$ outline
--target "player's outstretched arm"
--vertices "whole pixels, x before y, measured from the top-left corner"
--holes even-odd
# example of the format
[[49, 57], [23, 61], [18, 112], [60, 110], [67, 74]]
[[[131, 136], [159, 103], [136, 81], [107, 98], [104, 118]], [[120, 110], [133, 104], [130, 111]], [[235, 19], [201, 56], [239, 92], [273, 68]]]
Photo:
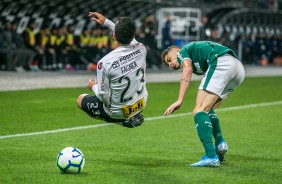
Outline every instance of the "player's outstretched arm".
[[172, 113], [176, 110], [180, 109], [185, 96], [187, 90], [190, 84], [192, 73], [192, 66], [191, 61], [187, 60], [184, 60], [182, 63], [182, 73], [181, 77], [180, 88], [179, 93], [178, 100], [174, 103], [168, 108], [167, 109], [164, 114], [166, 116], [170, 115]]
[[103, 25], [106, 19], [106, 17], [101, 14], [97, 12], [89, 12], [88, 16], [91, 17], [91, 20], [95, 21], [99, 24]]

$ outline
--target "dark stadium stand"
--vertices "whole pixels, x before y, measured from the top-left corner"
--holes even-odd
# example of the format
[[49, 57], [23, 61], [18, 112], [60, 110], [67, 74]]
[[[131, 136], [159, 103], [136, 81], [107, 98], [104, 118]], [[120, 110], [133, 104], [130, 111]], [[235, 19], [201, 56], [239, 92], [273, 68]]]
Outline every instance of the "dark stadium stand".
[[282, 27], [282, 12], [275, 12], [263, 10], [240, 9], [239, 9], [236, 9], [232, 11], [228, 13], [227, 13], [219, 19], [213, 24], [215, 24], [224, 26], [227, 25], [231, 26], [231, 25], [239, 27], [243, 27], [245, 30], [247, 26], [248, 27], [257, 28], [258, 30], [261, 29], [265, 31], [268, 29], [273, 29], [281, 31]]
[[[268, 0], [261, 1], [251, 0], [217, 0], [213, 1], [205, 0], [180, 0], [176, 1], [168, 0], [117, 0], [113, 1], [107, 0], [36, 0], [0, 0], [0, 30], [4, 30], [5, 23], [9, 21], [17, 25], [17, 33], [22, 35], [30, 23], [36, 23], [37, 27], [34, 32], [37, 36], [45, 27], [51, 31], [67, 26], [72, 26], [74, 36], [79, 37], [85, 29], [92, 30], [96, 25], [87, 16], [89, 11], [97, 11], [102, 13], [109, 18], [114, 20], [120, 16], [128, 16], [135, 20], [142, 27], [148, 15], [155, 14], [161, 8], [196, 8], [200, 10], [202, 16], [207, 16], [208, 23], [201, 25], [202, 27], [193, 31], [201, 31], [200, 37], [193, 37], [201, 40], [205, 39], [212, 40], [232, 47], [244, 60], [245, 55], [252, 55], [246, 59], [246, 63], [260, 64], [261, 59], [268, 58], [267, 63], [276, 63], [275, 57], [281, 53], [282, 17], [282, 12], [278, 10], [282, 8], [282, 0], [277, 0], [275, 4], [268, 4]], [[0, 47], [0, 63], [3, 70], [5, 63], [9, 58], [4, 45], [2, 49]], [[192, 27], [190, 21], [184, 29], [189, 29], [190, 33], [197, 26]], [[190, 40], [183, 40], [184, 43], [193, 40], [191, 33]], [[156, 20], [154, 27], [160, 26]], [[85, 64], [91, 61], [80, 61]], [[272, 49], [260, 49], [257, 47], [266, 48]], [[0, 35], [1, 40], [4, 35]], [[160, 34], [154, 37], [160, 37]], [[87, 58], [89, 56], [82, 56]]]
[[231, 11], [236, 9], [239, 7], [243, 7], [243, 1], [231, 1], [219, 0], [215, 1], [197, 0], [199, 1], [191, 0], [181, 0], [177, 1], [165, 0], [140, 1], [132, 0], [111, 1], [107, 0], [84, 0], [86, 1], [74, 0], [69, 1], [61, 0], [41, 0], [37, 1], [29, 0], [21, 0], [17, 1], [9, 0], [0, 0], [0, 14], [1, 20], [6, 19], [18, 20], [25, 16], [33, 18], [42, 17], [47, 23], [50, 19], [58, 17], [64, 21], [68, 19], [74, 19], [75, 22], [78, 19], [87, 18], [87, 13], [90, 11], [97, 11], [102, 12], [110, 18], [114, 18], [120, 16], [128, 16], [134, 19], [138, 19], [142, 20], [149, 14], [155, 13], [158, 8], [165, 7], [194, 7], [199, 8], [208, 16], [210, 21], [208, 25], [210, 27], [214, 26], [217, 24], [225, 24], [219, 22], [228, 22], [228, 24], [234, 24], [253, 25], [262, 24], [267, 26], [281, 24], [281, 15], [277, 13], [261, 11], [249, 11], [249, 9], [236, 11]]

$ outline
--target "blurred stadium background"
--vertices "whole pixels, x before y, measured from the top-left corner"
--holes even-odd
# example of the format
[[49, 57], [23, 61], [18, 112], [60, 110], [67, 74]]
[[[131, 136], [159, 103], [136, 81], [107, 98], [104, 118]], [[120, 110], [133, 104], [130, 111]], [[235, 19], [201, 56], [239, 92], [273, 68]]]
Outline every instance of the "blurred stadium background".
[[[282, 34], [282, 0], [137, 0], [83, 0], [0, 0], [0, 137], [1, 143], [0, 156], [0, 183], [94, 183], [178, 183], [281, 183], [281, 152], [280, 148], [281, 132], [281, 118]], [[180, 72], [164, 68], [160, 62], [160, 54], [163, 48], [173, 44], [181, 46], [193, 40], [212, 40], [233, 48], [245, 65], [247, 77], [243, 84], [218, 112], [223, 122], [222, 126], [230, 148], [226, 162], [221, 169], [192, 169], [186, 166], [196, 160], [202, 152], [194, 127], [190, 111], [195, 103], [190, 100], [183, 104], [183, 108], [174, 115], [163, 119], [163, 109], [173, 102], [178, 93]], [[146, 78], [150, 95], [145, 112], [146, 123], [137, 129], [126, 129], [119, 126], [110, 126], [102, 128], [102, 122], [94, 121], [79, 110], [76, 106], [76, 99], [79, 94], [89, 92], [85, 87], [87, 81], [95, 75], [96, 62], [115, 47], [110, 30], [92, 23], [87, 16], [89, 11], [97, 11], [114, 20], [120, 16], [128, 16], [135, 20], [137, 26], [136, 39], [145, 44], [148, 50], [147, 64], [148, 68]], [[82, 150], [87, 160], [83, 173], [77, 177], [64, 176], [60, 174], [55, 162], [58, 151], [71, 144]], [[187, 98], [195, 97], [199, 81], [192, 81]]]
[[232, 48], [242, 60], [244, 64], [263, 65], [261, 66], [273, 65], [277, 66], [282, 65], [282, 43], [281, 39], [282, 31], [282, 0], [180, 0], [176, 1], [166, 0], [121, 0], [112, 1], [106, 0], [86, 0], [82, 1], [76, 0], [69, 1], [61, 0], [40, 0], [36, 1], [28, 0], [0, 0], [0, 70], [5, 71], [61, 71], [94, 70], [99, 59], [116, 47], [108, 29], [102, 26], [97, 25], [87, 17], [89, 11], [96, 11], [100, 12], [110, 19], [115, 20], [120, 16], [128, 16], [135, 20], [137, 26], [136, 39], [146, 45], [148, 50], [147, 68], [158, 71], [162, 69], [160, 58], [161, 50], [170, 45], [182, 46], [191, 41], [198, 40], [210, 40], [218, 42]]

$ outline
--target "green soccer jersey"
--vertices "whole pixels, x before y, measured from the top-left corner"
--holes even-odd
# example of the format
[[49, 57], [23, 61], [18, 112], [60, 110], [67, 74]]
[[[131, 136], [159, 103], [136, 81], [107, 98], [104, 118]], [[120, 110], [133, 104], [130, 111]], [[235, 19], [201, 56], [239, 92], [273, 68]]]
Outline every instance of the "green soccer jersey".
[[214, 42], [208, 41], [194, 41], [196, 42], [191, 42], [182, 48], [179, 52], [177, 56], [178, 63], [182, 66], [183, 59], [187, 59], [191, 60], [193, 69], [193, 73], [197, 74], [198, 75], [203, 75], [207, 71], [208, 67], [212, 65], [216, 66], [217, 61], [217, 57], [223, 56], [224, 55], [228, 53], [229, 54], [237, 58], [236, 54], [230, 49], [229, 48]]

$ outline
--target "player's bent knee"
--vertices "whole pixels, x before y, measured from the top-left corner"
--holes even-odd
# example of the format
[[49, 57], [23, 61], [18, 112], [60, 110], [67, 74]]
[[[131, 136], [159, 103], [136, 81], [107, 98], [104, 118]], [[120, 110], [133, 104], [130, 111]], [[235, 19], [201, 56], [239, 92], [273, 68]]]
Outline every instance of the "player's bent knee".
[[78, 96], [77, 101], [77, 105], [81, 110], [82, 106], [81, 103], [83, 98], [88, 94], [82, 94]]

